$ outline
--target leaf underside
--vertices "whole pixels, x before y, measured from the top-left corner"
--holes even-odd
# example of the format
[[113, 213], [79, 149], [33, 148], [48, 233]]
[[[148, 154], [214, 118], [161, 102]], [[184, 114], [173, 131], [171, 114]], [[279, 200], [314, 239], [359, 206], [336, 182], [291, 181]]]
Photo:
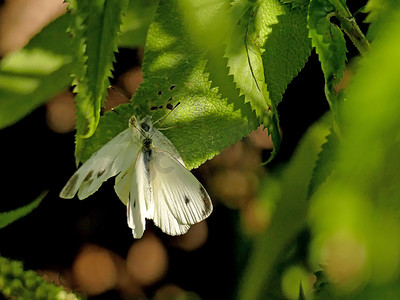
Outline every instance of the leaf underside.
[[334, 118], [337, 119], [338, 106], [340, 99], [340, 93], [336, 92], [334, 88], [338, 85], [343, 75], [343, 71], [345, 70], [346, 54], [347, 51], [346, 44], [342, 30], [338, 27], [330, 22], [329, 18], [335, 14], [335, 7], [327, 0], [310, 0], [308, 20], [309, 33], [312, 40], [312, 44], [315, 48], [320, 60], [325, 79], [325, 93], [330, 106], [333, 111]]

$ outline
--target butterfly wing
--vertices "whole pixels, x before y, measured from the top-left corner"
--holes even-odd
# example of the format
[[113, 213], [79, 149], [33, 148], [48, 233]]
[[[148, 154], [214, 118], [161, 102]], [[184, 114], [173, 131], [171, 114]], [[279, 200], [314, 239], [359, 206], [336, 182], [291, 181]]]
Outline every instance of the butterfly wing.
[[170, 154], [183, 165], [185, 166], [185, 165], [179, 153], [176, 148], [172, 143], [163, 133], [156, 129], [155, 130], [152, 134], [152, 139], [154, 148], [159, 149], [161, 149], [166, 152]]
[[[145, 156], [142, 150], [139, 153], [132, 173], [129, 193], [127, 201], [127, 215], [128, 225], [132, 230], [134, 238], [141, 238], [145, 229], [145, 219], [151, 219], [153, 216], [154, 209], [150, 179], [149, 169], [148, 169]], [[123, 180], [125, 180], [126, 175], [119, 183], [123, 185]], [[116, 191], [118, 188], [116, 184]]]
[[75, 173], [69, 180], [60, 193], [60, 198], [73, 198], [78, 191], [78, 199], [84, 199], [96, 192], [103, 182], [122, 171], [126, 170], [132, 163], [135, 159], [140, 148], [139, 142], [135, 142], [132, 137], [130, 129], [126, 129], [111, 140], [90, 157]]
[[126, 171], [121, 171], [116, 178], [114, 188], [117, 195], [122, 202], [126, 205], [127, 205], [129, 198], [130, 191], [133, 178], [133, 174], [135, 165], [136, 162], [131, 164], [128, 169], [124, 170]]
[[154, 208], [154, 214], [153, 219], [155, 224], [168, 234], [173, 235], [183, 234], [188, 230], [190, 226], [203, 220], [209, 216], [213, 209], [211, 200], [205, 189], [192, 173], [180, 162], [169, 153], [156, 148], [154, 148], [152, 158], [150, 162], [151, 185], [153, 190]]

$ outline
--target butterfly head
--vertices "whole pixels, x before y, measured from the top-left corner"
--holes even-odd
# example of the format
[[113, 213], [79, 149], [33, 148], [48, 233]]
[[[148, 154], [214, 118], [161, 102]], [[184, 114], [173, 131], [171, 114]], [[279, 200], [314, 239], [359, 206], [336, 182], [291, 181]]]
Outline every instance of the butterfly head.
[[151, 132], [153, 128], [153, 124], [150, 116], [147, 116], [139, 119], [134, 116], [132, 116], [129, 122], [129, 125], [132, 130], [138, 130], [142, 135], [146, 135], [150, 133]]

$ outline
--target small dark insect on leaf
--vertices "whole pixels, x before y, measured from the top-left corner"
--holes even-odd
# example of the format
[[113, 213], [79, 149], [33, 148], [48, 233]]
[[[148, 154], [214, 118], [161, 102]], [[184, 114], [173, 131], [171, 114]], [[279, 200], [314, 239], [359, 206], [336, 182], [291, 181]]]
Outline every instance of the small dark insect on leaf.
[[174, 85], [171, 85], [169, 89], [172, 90], [176, 87], [176, 84], [172, 84]]

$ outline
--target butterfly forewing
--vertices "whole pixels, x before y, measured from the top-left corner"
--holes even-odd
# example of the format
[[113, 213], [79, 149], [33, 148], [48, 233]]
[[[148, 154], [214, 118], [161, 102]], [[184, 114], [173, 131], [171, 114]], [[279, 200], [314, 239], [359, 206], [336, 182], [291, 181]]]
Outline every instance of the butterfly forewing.
[[181, 163], [181, 164], [185, 166], [185, 165], [177, 149], [176, 148], [172, 143], [163, 133], [158, 130], [155, 130], [152, 135], [153, 147], [156, 149], [160, 149], [163, 151], [168, 153]]
[[133, 162], [132, 157], [136, 155], [140, 148], [140, 144], [134, 142], [131, 137], [130, 130], [126, 129], [111, 140], [99, 150], [91, 156], [89, 160], [84, 163], [69, 180], [61, 192], [59, 197], [66, 198], [73, 198], [77, 191], [79, 199], [83, 199], [94, 193], [101, 185], [105, 181], [111, 177], [114, 176], [129, 166]]

